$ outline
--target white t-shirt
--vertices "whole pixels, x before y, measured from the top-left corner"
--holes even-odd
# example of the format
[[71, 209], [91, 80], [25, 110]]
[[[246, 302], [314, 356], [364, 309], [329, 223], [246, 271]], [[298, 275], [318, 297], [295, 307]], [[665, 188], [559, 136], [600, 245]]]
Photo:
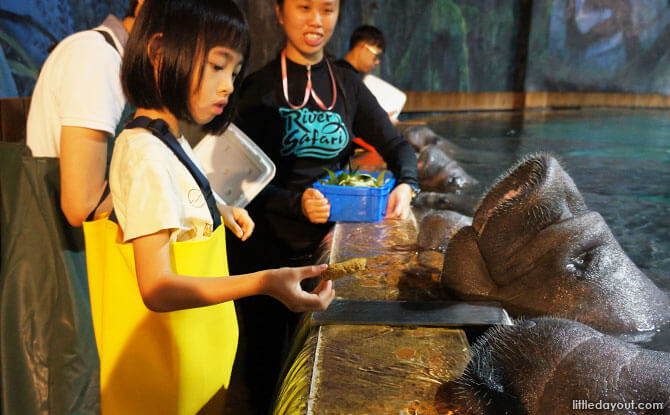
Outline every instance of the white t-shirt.
[[[120, 79], [121, 56], [105, 39], [102, 34], [90, 30], [76, 33], [63, 40], [48, 57], [42, 68], [32, 96], [27, 124], [27, 144], [35, 157], [60, 157], [60, 135], [62, 126], [70, 126], [83, 127], [103, 131], [113, 135], [120, 119], [126, 102], [122, 89]], [[120, 51], [121, 44], [113, 32], [103, 25], [95, 29], [104, 30], [110, 34]]]
[[[123, 131], [116, 139], [110, 169], [110, 186], [114, 208], [120, 226], [123, 231], [124, 242], [165, 229], [171, 229], [171, 241], [197, 240], [209, 236], [212, 231], [213, 224], [211, 215], [201, 191], [195, 180], [188, 170], [168, 147], [156, 137], [144, 129], [136, 128]], [[183, 136], [177, 139], [184, 150], [198, 168], [202, 171], [187, 140]]]

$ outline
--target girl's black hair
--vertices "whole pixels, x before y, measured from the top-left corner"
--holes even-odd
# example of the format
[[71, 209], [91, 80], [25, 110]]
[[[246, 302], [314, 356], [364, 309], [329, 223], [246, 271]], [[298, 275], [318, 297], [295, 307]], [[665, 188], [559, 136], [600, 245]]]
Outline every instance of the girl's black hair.
[[[250, 42], [248, 27], [245, 16], [232, 0], [146, 0], [141, 8], [125, 49], [121, 73], [122, 86], [129, 103], [137, 108], [156, 109], [166, 108], [181, 120], [193, 121], [189, 107], [192, 77], [202, 80], [208, 51], [215, 46], [227, 46], [243, 55], [242, 71], [234, 80], [234, 89], [223, 112], [203, 127], [204, 132], [221, 133], [226, 129], [234, 116], [239, 98], [239, 92], [249, 54]], [[162, 34], [160, 66], [155, 70], [148, 53], [148, 48], [153, 35]]]

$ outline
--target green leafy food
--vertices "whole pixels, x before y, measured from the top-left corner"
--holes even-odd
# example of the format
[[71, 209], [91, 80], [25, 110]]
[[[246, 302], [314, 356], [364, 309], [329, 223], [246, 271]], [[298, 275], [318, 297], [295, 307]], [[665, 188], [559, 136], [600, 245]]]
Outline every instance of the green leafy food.
[[321, 184], [328, 185], [353, 186], [356, 187], [382, 187], [385, 181], [384, 178], [386, 170], [382, 171], [376, 178], [366, 173], [358, 173], [358, 167], [350, 172], [342, 172], [337, 175], [329, 169], [325, 169], [329, 175], [328, 179], [321, 180]]
[[377, 187], [381, 187], [384, 183], [384, 178], [386, 171], [387, 170], [383, 170], [378, 176], [375, 182], [376, 186]]

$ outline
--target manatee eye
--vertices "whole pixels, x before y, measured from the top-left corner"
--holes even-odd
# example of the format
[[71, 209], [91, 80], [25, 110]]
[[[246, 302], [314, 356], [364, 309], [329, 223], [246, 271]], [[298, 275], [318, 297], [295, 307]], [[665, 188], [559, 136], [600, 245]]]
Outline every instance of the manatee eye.
[[596, 255], [595, 250], [591, 249], [583, 252], [570, 260], [566, 267], [570, 273], [576, 274], [575, 276], [579, 278], [588, 278], [588, 272], [592, 267], [592, 263]]
[[449, 180], [449, 184], [455, 186], [459, 188], [464, 186], [463, 185], [464, 180], [462, 177], [458, 176], [451, 176]]

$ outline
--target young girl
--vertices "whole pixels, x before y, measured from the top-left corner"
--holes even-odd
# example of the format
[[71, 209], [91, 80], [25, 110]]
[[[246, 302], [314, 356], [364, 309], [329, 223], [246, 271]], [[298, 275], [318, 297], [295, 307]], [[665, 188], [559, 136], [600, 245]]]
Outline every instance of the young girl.
[[[251, 295], [264, 294], [272, 296], [294, 310], [324, 310], [334, 296], [331, 282], [323, 282], [311, 294], [302, 290], [299, 281], [320, 274], [326, 265], [266, 270], [243, 275], [214, 278], [197, 278], [173, 273], [170, 261], [170, 242], [207, 238], [219, 218], [208, 209], [207, 199], [191, 173], [169, 148], [146, 128], [125, 129], [117, 139], [110, 169], [110, 184], [115, 211], [125, 242], [132, 242], [138, 284], [142, 298], [148, 308], [155, 311], [169, 311], [211, 305]], [[249, 36], [245, 18], [232, 0], [147, 0], [132, 31], [123, 62], [121, 80], [128, 101], [137, 108], [136, 118], [146, 117], [160, 122], [173, 134], [172, 141], [195, 163], [191, 148], [179, 132], [178, 121], [184, 119], [203, 125], [208, 132], [220, 133], [227, 128], [238, 97], [239, 74], [244, 70], [244, 58], [248, 53]], [[245, 210], [219, 204], [218, 208], [227, 226], [242, 240], [248, 239], [254, 226]]]
[[[388, 116], [355, 73], [335, 66], [325, 56], [324, 49], [333, 33], [339, 15], [339, 0], [277, 0], [276, 13], [286, 35], [286, 45], [278, 57], [243, 82], [239, 116], [234, 122], [272, 158], [277, 168], [276, 178], [248, 207], [256, 223], [255, 233], [244, 245], [253, 246], [252, 251], [265, 252], [261, 262], [249, 262], [241, 244], [230, 240], [231, 270], [248, 272], [256, 265], [261, 267], [304, 263], [315, 250], [332, 225], [328, 220], [330, 212], [329, 201], [310, 185], [326, 175], [325, 168], [335, 171], [344, 167], [353, 152], [351, 138], [360, 136], [377, 149], [394, 175], [398, 184], [389, 196], [386, 218], [406, 218], [409, 214], [413, 189], [417, 184], [416, 156], [411, 146], [391, 123]], [[249, 352], [248, 367], [256, 371], [249, 381], [252, 388], [260, 387], [259, 378], [268, 380], [264, 390], [258, 392], [269, 400], [279, 368], [279, 357], [284, 346], [275, 342], [292, 329], [287, 321], [295, 318], [280, 304], [260, 298], [241, 302], [249, 344], [262, 344], [265, 348]], [[272, 321], [265, 319], [269, 315], [273, 316]]]

